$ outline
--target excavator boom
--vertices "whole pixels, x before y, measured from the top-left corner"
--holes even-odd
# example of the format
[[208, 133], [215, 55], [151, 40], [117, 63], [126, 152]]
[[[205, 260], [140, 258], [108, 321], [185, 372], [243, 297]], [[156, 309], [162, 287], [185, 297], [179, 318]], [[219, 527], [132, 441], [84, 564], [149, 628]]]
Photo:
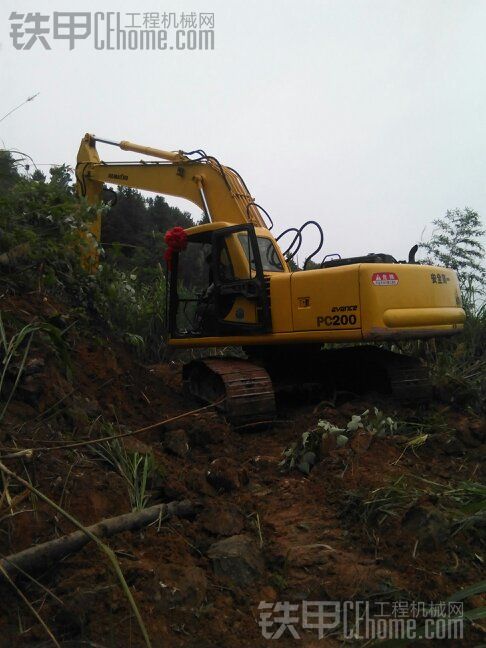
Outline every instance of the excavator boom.
[[[229, 222], [233, 224], [250, 223], [257, 227], [267, 228], [259, 208], [255, 203], [240, 175], [232, 169], [221, 165], [214, 157], [208, 156], [202, 151], [194, 151], [190, 153], [171, 152], [122, 141], [118, 143], [103, 139], [97, 139], [94, 135], [86, 134], [81, 143], [78, 153], [76, 168], [76, 175], [78, 194], [87, 198], [89, 202], [95, 203], [99, 202], [103, 184], [108, 183], [184, 198], [198, 206], [212, 222]], [[120, 147], [120, 149], [158, 158], [165, 161], [108, 162], [101, 161], [96, 148], [96, 141]]]

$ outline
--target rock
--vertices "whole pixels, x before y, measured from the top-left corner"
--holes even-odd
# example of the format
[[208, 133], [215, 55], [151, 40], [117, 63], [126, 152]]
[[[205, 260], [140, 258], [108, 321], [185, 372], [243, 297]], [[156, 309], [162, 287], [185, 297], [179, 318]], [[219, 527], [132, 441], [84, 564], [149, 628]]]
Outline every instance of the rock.
[[205, 530], [214, 535], [229, 536], [238, 534], [244, 529], [244, 518], [236, 506], [231, 505], [224, 507], [215, 506], [208, 508], [201, 513], [199, 520]]
[[420, 539], [422, 547], [437, 547], [443, 544], [449, 536], [450, 528], [447, 518], [432, 504], [425, 503], [423, 504], [417, 503], [408, 510], [404, 515], [402, 521], [402, 526], [408, 531]]
[[371, 444], [373, 437], [371, 433], [366, 431], [361, 430], [356, 433], [353, 437], [350, 442], [350, 446], [356, 454], [362, 454], [368, 450]]
[[214, 420], [208, 420], [201, 418], [199, 418], [189, 431], [189, 436], [192, 447], [197, 447], [206, 448], [207, 446], [212, 444], [223, 443], [225, 437], [228, 433], [228, 429], [226, 425]]
[[211, 545], [208, 552], [208, 556], [212, 561], [214, 571], [217, 576], [224, 578], [240, 586], [245, 586], [253, 582], [263, 574], [265, 567], [262, 555], [252, 538], [246, 535], [235, 535], [215, 543]]
[[203, 570], [196, 566], [171, 564], [162, 564], [157, 567], [156, 572], [160, 594], [159, 606], [161, 610], [165, 611], [175, 607], [190, 608], [197, 608], [202, 604], [206, 596], [207, 584], [206, 574]]
[[185, 484], [187, 488], [195, 493], [214, 497], [216, 493], [212, 486], [208, 482], [206, 478], [206, 470], [199, 470], [195, 469], [188, 472], [184, 477]]
[[185, 430], [181, 429], [167, 431], [164, 436], [163, 443], [166, 450], [179, 457], [185, 457], [189, 451], [188, 437]]
[[259, 455], [251, 459], [251, 465], [260, 470], [264, 470], [276, 467], [278, 464], [279, 459], [273, 456], [265, 456]]
[[328, 433], [324, 433], [322, 437], [320, 443], [319, 454], [321, 458], [328, 457], [337, 447], [336, 436]]
[[216, 490], [229, 492], [238, 489], [243, 485], [248, 483], [248, 477], [246, 471], [239, 468], [237, 463], [231, 459], [219, 458], [213, 461], [210, 465], [206, 476], [207, 480]]
[[445, 454], [452, 456], [460, 456], [464, 454], [465, 448], [463, 443], [455, 436], [451, 436], [447, 437], [444, 435], [445, 440], [443, 446], [443, 450]]
[[296, 467], [301, 473], [305, 475], [309, 475], [312, 467], [311, 465], [304, 461], [301, 461], [300, 463], [296, 465]]
[[84, 409], [75, 404], [74, 403], [71, 407], [67, 407], [64, 411], [64, 415], [71, 425], [73, 429], [81, 429], [85, 428], [89, 426], [90, 420]]
[[289, 565], [296, 567], [310, 567], [314, 565], [327, 564], [335, 559], [336, 550], [331, 546], [325, 543], [318, 543], [293, 547], [292, 550], [288, 552], [287, 560]]
[[476, 453], [477, 457], [480, 462], [485, 461], [486, 461], [486, 444], [482, 444], [476, 451]]
[[99, 416], [103, 413], [103, 410], [99, 403], [96, 399], [91, 399], [85, 398], [82, 405], [80, 405], [90, 419], [93, 419]]

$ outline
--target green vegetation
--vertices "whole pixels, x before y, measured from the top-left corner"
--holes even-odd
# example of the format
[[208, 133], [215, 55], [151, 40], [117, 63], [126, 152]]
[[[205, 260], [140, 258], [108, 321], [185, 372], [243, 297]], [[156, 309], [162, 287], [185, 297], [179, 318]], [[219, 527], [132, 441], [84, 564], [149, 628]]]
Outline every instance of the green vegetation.
[[394, 518], [401, 519], [419, 503], [429, 502], [433, 506], [434, 514], [442, 513], [442, 524], [447, 526], [447, 535], [452, 537], [461, 532], [477, 533], [479, 540], [482, 536], [481, 532], [486, 522], [486, 486], [473, 481], [453, 482], [442, 484], [421, 478], [417, 476], [407, 478], [402, 475], [392, 482], [371, 492], [362, 502], [362, 519], [370, 527], [380, 526]]
[[426, 359], [431, 369], [431, 376], [440, 396], [445, 400], [464, 406], [470, 406], [477, 411], [486, 411], [486, 269], [484, 265], [485, 251], [482, 240], [486, 232], [478, 214], [469, 208], [449, 210], [443, 218], [434, 221], [435, 228], [430, 239], [420, 245], [426, 253], [426, 262], [453, 268], [457, 271], [460, 284], [463, 303], [467, 317], [463, 334], [454, 338], [437, 339], [435, 344], [426, 346]]
[[[126, 484], [132, 510], [137, 511], [145, 508], [150, 496], [149, 489], [151, 481], [157, 469], [154, 457], [152, 453], [129, 452], [118, 438], [113, 439], [93, 446], [93, 451], [114, 468], [124, 480]], [[106, 430], [115, 437], [114, 427], [110, 424], [105, 424], [102, 428], [104, 437]]]
[[451, 268], [457, 271], [463, 295], [463, 299], [469, 310], [473, 310], [476, 305], [476, 297], [485, 294], [486, 270], [484, 263], [485, 250], [480, 240], [486, 233], [479, 216], [476, 212], [466, 207], [462, 210], [458, 209], [448, 210], [443, 218], [434, 220], [433, 223], [435, 227], [431, 237], [428, 241], [421, 243], [420, 248], [426, 252], [425, 262]]
[[[120, 187], [106, 198], [112, 205], [105, 204], [100, 249], [101, 265], [94, 276], [87, 273], [81, 262], [88, 245], [90, 221], [95, 217], [95, 210], [75, 197], [70, 169], [65, 166], [50, 169], [49, 180], [37, 169], [31, 174], [19, 171], [25, 159], [7, 151], [0, 151], [0, 290], [3, 295], [32, 293], [51, 296], [71, 305], [79, 326], [86, 323], [102, 332], [108, 331], [134, 351], [142, 361], [159, 361], [164, 355], [166, 279], [163, 267], [164, 231], [176, 225], [187, 227], [195, 224], [189, 214], [167, 204], [162, 196], [146, 198], [136, 190]], [[484, 251], [481, 239], [485, 232], [477, 213], [467, 208], [448, 211], [444, 218], [434, 221], [435, 228], [430, 239], [421, 245], [427, 261], [455, 268], [459, 274], [464, 304], [468, 317], [463, 335], [454, 338], [438, 339], [433, 344], [412, 343], [402, 346], [403, 350], [422, 354], [430, 367], [433, 382], [441, 399], [482, 412], [486, 402], [486, 306], [484, 302], [484, 283], [486, 271], [482, 262]], [[201, 274], [203, 257], [188, 249], [186, 254], [195, 256], [181, 267], [181, 281], [188, 289]], [[63, 330], [63, 322], [50, 322]]]
[[[66, 166], [51, 170], [49, 180], [37, 170], [31, 176], [19, 172], [15, 156], [0, 151], [0, 295], [11, 299], [0, 315], [0, 420], [10, 436], [3, 440], [7, 460], [19, 462], [29, 479], [52, 490], [52, 499], [5, 466], [0, 472], [9, 519], [21, 512], [12, 505], [27, 492], [79, 529], [87, 530], [59, 504], [93, 485], [85, 468], [88, 458], [81, 449], [88, 438], [99, 462], [110, 465], [123, 479], [132, 509], [143, 509], [163, 477], [152, 453], [132, 451], [116, 437], [121, 421], [135, 427], [148, 400], [141, 381], [135, 380], [137, 392], [125, 409], [117, 405], [131, 387], [123, 365], [117, 387], [108, 399], [96, 401], [111, 378], [111, 370], [90, 376], [90, 366], [85, 370], [89, 389], [77, 379], [76, 344], [88, 342], [94, 347], [115, 338], [143, 361], [158, 361], [164, 353], [166, 281], [163, 266], [163, 232], [174, 225], [193, 226], [189, 215], [168, 206], [162, 198], [146, 199], [136, 190], [118, 189], [116, 206], [105, 206], [100, 269], [94, 276], [86, 272], [81, 263], [94, 210], [74, 197], [71, 174]], [[486, 492], [475, 466], [454, 476], [437, 471], [437, 482], [408, 473], [396, 476], [413, 452], [432, 451], [429, 442], [453, 435], [454, 416], [444, 420], [434, 406], [427, 411], [419, 408], [407, 422], [373, 407], [338, 424], [323, 419], [284, 452], [282, 467], [309, 474], [316, 461], [335, 449], [344, 462], [353, 455], [367, 452], [367, 442], [391, 446], [403, 445], [403, 454], [393, 463], [392, 476], [379, 470], [371, 482], [352, 482], [358, 493], [347, 491], [340, 465], [334, 468], [328, 490], [332, 501], [334, 484], [341, 497], [349, 497], [349, 508], [342, 513], [345, 525], [357, 521], [359, 539], [365, 534], [377, 548], [396, 543], [395, 529], [411, 543], [410, 560], [428, 544], [445, 543], [451, 550], [464, 544], [466, 559], [484, 560], [471, 552], [484, 547]], [[412, 348], [427, 359], [439, 394], [450, 403], [482, 411], [485, 405], [486, 308], [481, 303], [484, 276], [479, 265], [481, 227], [470, 209], [465, 218], [453, 212], [444, 223], [446, 236], [437, 231], [426, 249], [434, 262], [453, 266], [456, 257], [468, 318], [463, 335]], [[295, 585], [288, 556], [283, 560], [275, 532], [269, 512], [250, 512], [247, 522], [254, 527], [260, 549], [273, 560], [270, 584], [280, 593]], [[26, 379], [36, 372], [36, 362], [47, 367], [54, 356], [57, 380], [62, 373], [63, 381], [41, 408], [33, 393], [24, 392]], [[113, 552], [102, 541], [94, 540], [108, 557], [148, 646], [150, 642], [139, 612]], [[188, 472], [187, 488], [200, 490], [200, 453], [176, 468], [181, 473]], [[153, 401], [147, 416], [167, 416], [166, 404]], [[484, 591], [484, 583], [452, 595], [453, 601]], [[224, 432], [224, 457], [236, 446], [241, 454], [241, 439], [236, 443]], [[197, 276], [201, 257], [186, 265]], [[454, 222], [462, 233], [471, 224], [467, 239], [453, 230]], [[470, 620], [481, 618], [481, 609], [468, 612]], [[375, 467], [373, 461], [360, 476], [369, 477]], [[114, 613], [121, 609], [118, 600], [109, 617], [121, 623]], [[189, 288], [194, 275], [186, 274], [181, 279]], [[13, 413], [16, 400], [27, 413]], [[309, 482], [320, 480], [322, 473], [316, 470]], [[62, 631], [62, 622], [52, 616], [57, 631]], [[262, 483], [267, 484], [268, 473], [263, 466]], [[199, 544], [186, 543], [200, 555]], [[268, 479], [269, 488], [278, 488], [278, 482]], [[299, 544], [296, 549], [324, 546]], [[361, 596], [365, 586], [357, 585], [356, 594]], [[204, 420], [198, 433], [205, 438]], [[327, 520], [319, 514], [316, 526]], [[45, 300], [50, 309], [38, 308]], [[38, 380], [49, 383], [50, 374]], [[6, 411], [15, 423], [3, 418]], [[301, 526], [313, 531], [304, 519]], [[31, 299], [34, 307], [25, 311]]]
[[486, 304], [476, 309], [468, 310], [467, 318], [462, 335], [452, 339], [438, 339], [435, 345], [430, 345], [425, 356], [430, 368], [431, 376], [439, 397], [443, 400], [459, 406], [468, 407], [477, 412], [486, 412]]
[[0, 310], [0, 354], [3, 359], [0, 374], [0, 412], [0, 423], [4, 417], [7, 408], [15, 393], [23, 373], [35, 334], [44, 335], [51, 348], [62, 362], [67, 373], [70, 371], [70, 360], [66, 345], [62, 337], [63, 331], [48, 323], [32, 323], [26, 325], [8, 338]]
[[326, 455], [330, 450], [346, 446], [350, 439], [359, 431], [367, 432], [371, 437], [376, 435], [378, 438], [397, 433], [405, 424], [398, 422], [375, 407], [372, 411], [366, 410], [360, 415], [353, 415], [344, 428], [340, 428], [325, 420], [320, 420], [315, 428], [305, 431], [299, 441], [292, 444], [283, 451], [284, 458], [279, 465], [285, 470], [296, 468], [305, 474], [309, 473], [316, 461]]
[[[86, 322], [104, 332], [109, 331], [134, 350], [140, 359], [153, 362], [162, 358], [164, 352], [166, 279], [163, 268], [164, 232], [177, 224], [186, 227], [194, 225], [190, 215], [168, 205], [162, 197], [144, 198], [137, 190], [118, 188], [115, 206], [104, 206], [101, 242], [99, 249], [101, 262], [97, 274], [89, 274], [82, 265], [82, 259], [93, 240], [88, 228], [97, 211], [76, 198], [69, 168], [64, 166], [51, 169], [49, 182], [38, 169], [32, 175], [18, 170], [25, 160], [7, 151], [0, 151], [0, 290], [5, 296], [32, 293], [52, 296], [70, 305], [80, 325]], [[185, 265], [187, 272], [197, 275], [202, 259], [196, 259]], [[180, 279], [188, 285], [192, 278], [190, 274]]]

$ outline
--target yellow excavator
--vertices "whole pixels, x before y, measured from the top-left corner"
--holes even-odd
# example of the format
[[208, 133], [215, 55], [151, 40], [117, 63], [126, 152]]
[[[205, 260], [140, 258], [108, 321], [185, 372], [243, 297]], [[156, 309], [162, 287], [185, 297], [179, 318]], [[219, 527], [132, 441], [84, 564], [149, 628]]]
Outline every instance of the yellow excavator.
[[[380, 390], [414, 402], [431, 395], [426, 371], [417, 359], [381, 348], [378, 343], [453, 335], [461, 332], [465, 318], [457, 276], [452, 269], [419, 264], [415, 260], [415, 245], [404, 262], [382, 252], [344, 259], [338, 254], [328, 255], [310, 269], [306, 269], [323, 247], [322, 229], [315, 220], [285, 230], [275, 237], [272, 233], [273, 223], [268, 213], [256, 203], [238, 172], [202, 151], [166, 151], [122, 141], [116, 142], [86, 134], [79, 148], [76, 167], [77, 193], [93, 205], [101, 204], [105, 184], [119, 185], [187, 199], [199, 207], [209, 222], [165, 236], [169, 246], [167, 313], [169, 346], [177, 348], [242, 347], [245, 357], [202, 357], [183, 366], [184, 383], [191, 394], [207, 402], [219, 402], [219, 407], [233, 424], [244, 425], [270, 421], [276, 416], [275, 393], [315, 386], [353, 391]], [[135, 161], [109, 162], [100, 160], [95, 144], [99, 142], [156, 159]], [[316, 228], [320, 242], [300, 269], [293, 263], [307, 227]], [[179, 280], [188, 264], [194, 267], [197, 259], [199, 269], [190, 287]], [[100, 239], [100, 216], [93, 225], [93, 235]]]

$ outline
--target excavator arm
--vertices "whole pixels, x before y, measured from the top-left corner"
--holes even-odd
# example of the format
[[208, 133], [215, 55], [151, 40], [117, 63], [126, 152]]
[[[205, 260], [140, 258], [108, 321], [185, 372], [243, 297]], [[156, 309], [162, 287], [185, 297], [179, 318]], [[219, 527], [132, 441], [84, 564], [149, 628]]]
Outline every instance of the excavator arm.
[[[243, 180], [236, 171], [219, 163], [215, 158], [208, 156], [202, 151], [196, 151], [189, 153], [165, 151], [139, 145], [124, 141], [118, 143], [97, 138], [93, 135], [86, 134], [82, 141], [78, 152], [76, 168], [77, 191], [79, 195], [85, 197], [90, 204], [98, 204], [101, 200], [103, 185], [108, 183], [185, 198], [199, 207], [213, 223], [222, 222], [229, 223], [233, 225], [248, 224], [267, 229], [261, 210], [255, 203]], [[96, 147], [97, 141], [117, 146], [123, 150], [130, 151], [158, 158], [163, 161], [115, 162], [105, 162], [100, 160]], [[99, 218], [93, 229], [94, 236], [99, 240], [100, 230]]]

